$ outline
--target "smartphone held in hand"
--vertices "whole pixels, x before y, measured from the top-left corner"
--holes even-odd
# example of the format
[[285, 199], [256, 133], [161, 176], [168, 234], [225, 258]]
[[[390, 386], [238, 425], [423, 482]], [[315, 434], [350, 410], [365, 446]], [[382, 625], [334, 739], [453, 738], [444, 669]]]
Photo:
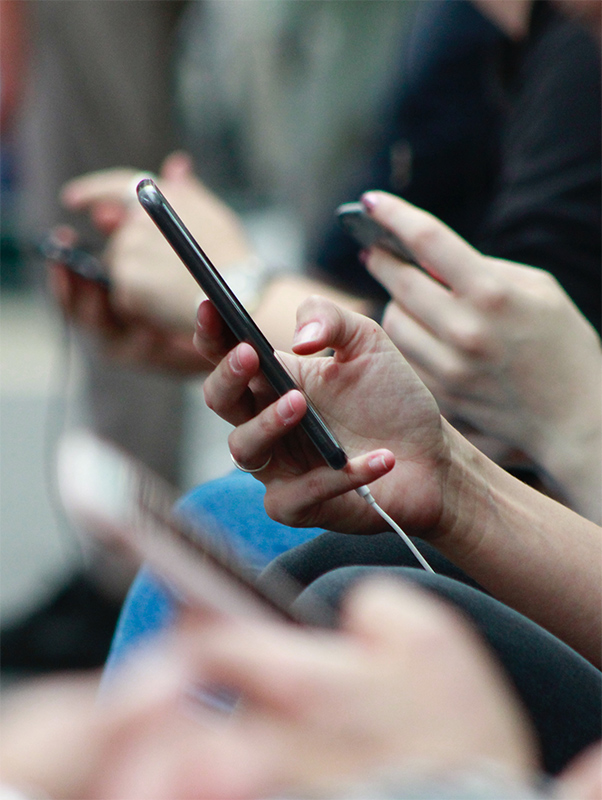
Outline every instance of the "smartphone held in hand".
[[[139, 201], [215, 307], [238, 341], [250, 343], [258, 354], [262, 371], [275, 392], [281, 396], [291, 390], [300, 388], [279, 359], [274, 349], [236, 296], [156, 185], [151, 179], [145, 179], [138, 184], [137, 191]], [[325, 460], [334, 469], [342, 469], [347, 463], [346, 453], [308, 397], [308, 407], [301, 426]]]
[[44, 258], [53, 263], [65, 266], [69, 270], [80, 277], [99, 284], [107, 288], [111, 285], [107, 270], [99, 258], [86, 250], [63, 242], [55, 234], [51, 233], [42, 240], [39, 246], [40, 252]]

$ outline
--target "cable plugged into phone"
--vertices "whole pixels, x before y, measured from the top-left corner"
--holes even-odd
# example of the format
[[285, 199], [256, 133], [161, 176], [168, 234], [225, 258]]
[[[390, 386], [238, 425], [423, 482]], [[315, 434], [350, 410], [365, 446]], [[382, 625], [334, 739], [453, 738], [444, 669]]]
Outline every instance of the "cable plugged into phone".
[[372, 506], [375, 510], [392, 528], [401, 538], [424, 569], [429, 572], [433, 573], [435, 572], [428, 562], [423, 556], [408, 536], [401, 528], [376, 502], [368, 487], [365, 485], [355, 489], [356, 493], [366, 501], [368, 505]]

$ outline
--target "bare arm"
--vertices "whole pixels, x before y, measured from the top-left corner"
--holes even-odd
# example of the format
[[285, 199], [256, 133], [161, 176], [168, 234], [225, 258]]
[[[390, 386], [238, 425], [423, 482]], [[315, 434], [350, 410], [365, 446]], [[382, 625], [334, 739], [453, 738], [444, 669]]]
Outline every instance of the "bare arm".
[[450, 478], [450, 491], [457, 494], [456, 500], [448, 505], [452, 517], [446, 512], [441, 523], [442, 535], [432, 541], [439, 549], [499, 599], [532, 619], [566, 642], [600, 668], [602, 592], [602, 532], [599, 526], [511, 476], [479, 451], [450, 426], [449, 434], [453, 442], [453, 474]]
[[[112, 282], [111, 292], [101, 291], [87, 282], [77, 281], [66, 273], [53, 280], [54, 292], [68, 318], [98, 335], [118, 360], [143, 366], [187, 373], [203, 371], [207, 366], [191, 346], [195, 312], [202, 294], [200, 289], [136, 201], [133, 190], [138, 172], [132, 168], [117, 168], [87, 174], [65, 184], [62, 200], [72, 210], [88, 213], [97, 227], [109, 237], [104, 257]], [[174, 153], [165, 161], [160, 180], [161, 186], [193, 234], [226, 278], [242, 264], [250, 270], [259, 268], [242, 224], [237, 215], [194, 176], [190, 159], [183, 153]], [[290, 351], [297, 307], [310, 294], [319, 292], [351, 310], [366, 312], [369, 307], [361, 299], [330, 287], [318, 279], [282, 271], [261, 284], [257, 302], [249, 310], [274, 347]]]

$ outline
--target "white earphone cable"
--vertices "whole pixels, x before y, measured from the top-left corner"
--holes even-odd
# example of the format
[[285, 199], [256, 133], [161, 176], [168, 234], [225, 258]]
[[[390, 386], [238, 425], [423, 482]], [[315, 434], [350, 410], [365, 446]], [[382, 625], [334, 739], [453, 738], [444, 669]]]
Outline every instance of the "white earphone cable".
[[424, 569], [429, 572], [434, 573], [433, 569], [417, 548], [412, 541], [396, 522], [377, 504], [368, 487], [364, 485], [356, 489], [357, 494], [365, 500], [368, 504], [372, 506], [375, 510], [392, 528], [401, 538]]

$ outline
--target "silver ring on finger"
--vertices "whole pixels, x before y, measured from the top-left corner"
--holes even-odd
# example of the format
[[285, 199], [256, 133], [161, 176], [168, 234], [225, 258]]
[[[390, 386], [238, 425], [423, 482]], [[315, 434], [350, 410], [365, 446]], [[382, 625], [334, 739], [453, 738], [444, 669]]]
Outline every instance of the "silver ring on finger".
[[268, 458], [264, 464], [256, 468], [249, 468], [245, 467], [238, 462], [230, 452], [231, 460], [237, 469], [245, 473], [253, 474], [258, 473], [266, 469], [271, 462], [272, 458], [272, 453], [269, 454]]

